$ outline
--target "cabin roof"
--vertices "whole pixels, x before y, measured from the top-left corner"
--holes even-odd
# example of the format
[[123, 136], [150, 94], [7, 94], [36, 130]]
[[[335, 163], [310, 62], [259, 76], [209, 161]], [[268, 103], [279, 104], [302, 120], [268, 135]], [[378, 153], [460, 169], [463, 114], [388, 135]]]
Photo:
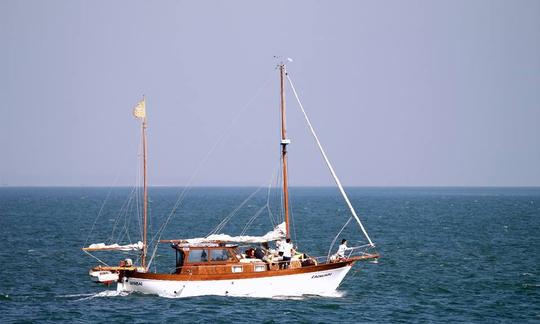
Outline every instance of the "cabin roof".
[[171, 246], [175, 249], [186, 249], [184, 248], [193, 249], [197, 249], [216, 248], [235, 248], [239, 246], [236, 244], [214, 243], [172, 243]]

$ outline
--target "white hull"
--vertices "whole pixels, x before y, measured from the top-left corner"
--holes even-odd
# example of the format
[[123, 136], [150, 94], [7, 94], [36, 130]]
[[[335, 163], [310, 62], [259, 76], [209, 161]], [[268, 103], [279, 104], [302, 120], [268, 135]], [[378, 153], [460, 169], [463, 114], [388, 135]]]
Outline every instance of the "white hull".
[[331, 295], [335, 291], [351, 268], [351, 266], [345, 266], [340, 268], [313, 272], [256, 278], [217, 280], [187, 281], [162, 280], [135, 278], [124, 278], [117, 286], [118, 292], [137, 292], [147, 294], [153, 294], [165, 297], [187, 297], [209, 295], [249, 297], [299, 296], [304, 295]]

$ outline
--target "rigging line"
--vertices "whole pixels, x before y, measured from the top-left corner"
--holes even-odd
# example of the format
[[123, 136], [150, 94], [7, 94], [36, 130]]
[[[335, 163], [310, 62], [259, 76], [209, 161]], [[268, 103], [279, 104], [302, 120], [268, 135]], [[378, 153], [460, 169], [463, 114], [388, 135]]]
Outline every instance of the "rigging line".
[[294, 242], [297, 242], [297, 237], [296, 233], [295, 220], [293, 210], [293, 206], [292, 199], [290, 199], [289, 202], [290, 221], [291, 221], [293, 229], [293, 233], [292, 233], [294, 238]]
[[283, 221], [281, 217], [280, 207], [279, 198], [280, 200], [281, 189], [279, 185], [282, 171], [281, 166], [281, 154], [277, 160], [276, 170], [277, 168], [276, 174], [273, 180], [272, 185], [273, 187], [271, 188], [269, 200], [269, 210], [275, 210], [271, 213], [276, 225], [281, 224]]
[[123, 220], [125, 225], [125, 219], [128, 217], [130, 209], [131, 209], [132, 203], [136, 196], [136, 187], [133, 187], [126, 200], [121, 207], [120, 212], [119, 210], [118, 215], [113, 226], [113, 229], [111, 233], [111, 237], [108, 239], [113, 243], [118, 242], [121, 238], [120, 236], [125, 226], [120, 229], [117, 234], [117, 239], [115, 242], [115, 236], [116, 228], [121, 224], [121, 220]]
[[328, 251], [327, 260], [327, 262], [330, 258], [330, 255], [334, 245], [336, 241], [343, 231], [353, 218], [353, 216], [350, 216], [346, 223], [343, 226], [336, 236], [334, 238], [332, 242]]
[[119, 211], [114, 223], [109, 240], [110, 242], [114, 242], [114, 234], [116, 230], [116, 228], [123, 214], [128, 207], [130, 203], [130, 202], [133, 198], [133, 194], [135, 190], [135, 188], [133, 188], [127, 199], [124, 202]]
[[109, 187], [109, 190], [106, 197], [101, 206], [97, 216], [96, 217], [90, 231], [87, 236], [87, 237], [83, 246], [84, 247], [86, 246], [91, 235], [94, 229], [97, 222], [103, 211], [104, 207], [110, 196], [114, 185], [116, 185], [120, 175], [120, 170], [119, 170], [114, 181], [112, 186]]
[[360, 271], [360, 269], [356, 269], [354, 270], [352, 275], [347, 277], [341, 282], [339, 286], [343, 286], [344, 283], [349, 283]]
[[[266, 208], [267, 209], [269, 218], [272, 225], [272, 228], [275, 228], [277, 226], [277, 222], [274, 220], [273, 215], [270, 208], [270, 198], [272, 185], [274, 181], [279, 166], [275, 167], [270, 178], [270, 179], [267, 191], [266, 200], [266, 204], [261, 208]], [[245, 226], [244, 229], [246, 228]]]
[[270, 202], [271, 192], [272, 186], [277, 177], [277, 175], [279, 168], [279, 162], [278, 165], [275, 167], [271, 177], [267, 192], [267, 196], [266, 205], [268, 212], [269, 217], [273, 227], [274, 229], [277, 225], [277, 219], [275, 219], [270, 207]]
[[[279, 177], [278, 181], [276, 184], [276, 196], [275, 196], [277, 208], [278, 208], [278, 212], [279, 218], [280, 218], [279, 223], [283, 223], [285, 221], [284, 216], [283, 195], [282, 185], [283, 177], [283, 171], [282, 166], [280, 163]], [[281, 164], [281, 159], [280, 162]]]
[[240, 236], [242, 236], [246, 233], [248, 229], [258, 216], [266, 209], [267, 205], [263, 205], [248, 221], [244, 227], [240, 234]]
[[[132, 220], [130, 216], [128, 215], [133, 215], [133, 209], [137, 210], [137, 202], [136, 193], [135, 196], [134, 202], [129, 204], [128, 209], [127, 211], [126, 209], [125, 222], [125, 228], [127, 237], [129, 242], [132, 243], [132, 241], [129, 232], [132, 224]], [[138, 223], [139, 221], [139, 217], [136, 217], [137, 221]]]
[[116, 185], [119, 179], [120, 175], [120, 170], [118, 170], [115, 179], [112, 184], [109, 188], [109, 190], [105, 199], [101, 206], [97, 216], [95, 219], [90, 231], [88, 234], [84, 244], [85, 247], [87, 244], [91, 234], [92, 234], [96, 224], [101, 215], [104, 208], [112, 192], [113, 187]]
[[270, 205], [267, 203], [265, 206], [267, 209], [269, 216], [270, 220], [271, 220], [272, 226], [274, 229], [277, 225], [278, 224], [274, 221], [274, 217], [272, 212], [271, 211]]
[[[139, 141], [139, 159], [137, 164], [138, 168], [137, 175], [137, 189], [135, 193], [135, 198], [137, 202], [136, 204], [137, 208], [137, 222], [139, 226], [139, 235], [141, 241], [145, 240], [144, 239], [144, 177], [143, 173], [144, 165], [143, 167], [144, 161], [144, 155], [143, 141]], [[141, 140], [144, 136], [144, 132], [141, 127]]]
[[290, 222], [292, 226], [292, 230], [293, 229], [291, 234], [293, 234], [294, 240], [292, 241], [296, 242], [297, 238], [295, 224], [295, 220], [293, 210], [293, 204], [292, 200], [293, 200], [291, 196], [289, 196], [289, 202], [288, 200], [289, 206]]
[[119, 243], [123, 242], [126, 233], [125, 230], [125, 218], [124, 216], [124, 220], [122, 228], [119, 230], [117, 239], [115, 241]]
[[267, 193], [267, 200], [266, 205], [269, 217], [273, 227], [275, 228], [280, 223], [277, 214], [276, 216], [272, 210], [272, 206], [275, 205], [275, 189], [273, 188], [277, 187], [277, 179], [279, 171], [279, 163], [276, 167], [274, 176], [269, 185], [269, 187]]
[[130, 218], [129, 219], [128, 215], [131, 214], [133, 208], [133, 204], [130, 203], [126, 210], [124, 214], [124, 225], [120, 233], [123, 235], [119, 237], [118, 242], [122, 242], [124, 239], [124, 237], [127, 237], [127, 241], [131, 244], [133, 243], [130, 236], [129, 231], [130, 226], [129, 222]]
[[224, 228], [224, 227], [237, 213], [249, 200], [263, 188], [263, 186], [262, 186], [258, 188], [252, 193], [236, 208], [225, 218], [216, 226], [217, 227], [206, 236], [208, 236], [212, 234], [216, 234]]
[[250, 218], [244, 227], [240, 235], [243, 235], [251, 225], [256, 218], [266, 209], [270, 212], [269, 214], [270, 220], [272, 224], [272, 228], [275, 228], [276, 224], [274, 224], [274, 223], [271, 216], [272, 216], [269, 208], [269, 203], [270, 191], [273, 180], [277, 171], [277, 167], [276, 169], [275, 167], [270, 178], [269, 185], [267, 191], [267, 195], [266, 204], [259, 209], [252, 218]]
[[269, 185], [269, 189], [267, 193], [267, 199], [266, 203], [264, 207], [265, 207], [268, 213], [269, 219], [273, 229], [274, 228], [275, 228], [277, 224], [275, 221], [274, 216], [271, 210], [270, 205], [270, 191], [271, 187]]
[[[157, 240], [158, 242], [161, 238], [163, 231], [168, 224], [174, 214], [181, 203], [184, 197], [187, 193], [189, 187], [192, 183], [202, 167], [206, 162], [218, 146], [226, 137], [226, 133], [231, 131], [232, 128], [239, 118], [241, 114], [245, 112], [247, 109], [259, 95], [263, 88], [265, 88], [270, 81], [273, 76], [273, 71], [267, 78], [255, 93], [253, 97], [246, 103], [233, 119], [227, 128], [223, 131], [223, 135], [218, 139], [207, 154], [203, 158], [203, 159], [196, 168], [193, 174], [188, 181], [187, 185], [185, 186], [173, 208], [168, 216], [165, 221], [153, 237], [150, 243], [151, 244], [155, 242], [157, 236]], [[157, 250], [158, 245], [156, 244], [153, 250], [152, 255], [148, 264], [149, 268]]]
[[296, 91], [292, 81], [288, 74], [286, 74], [289, 83], [301, 110], [310, 129], [312, 134], [316, 141], [320, 151], [343, 197], [351, 212], [371, 246], [375, 246], [374, 245], [366, 231], [348, 197], [344, 190], [342, 185], [329, 160], [321, 144], [302, 104]]
[[82, 251], [89, 255], [95, 259], [99, 262], [105, 265], [105, 266], [109, 266], [108, 264], [92, 254], [85, 250]]
[[135, 208], [136, 218], [138, 226], [138, 233], [142, 239], [143, 236], [143, 230], [142, 219], [140, 211], [140, 202], [139, 191], [137, 191], [135, 195]]
[[[280, 210], [281, 218], [282, 222], [285, 222], [284, 197], [284, 192], [282, 188], [284, 186], [282, 185], [284, 180], [283, 167], [281, 167], [280, 180], [280, 184], [279, 182], [280, 188]], [[283, 161], [280, 162], [283, 163]]]
[[[268, 198], [266, 204], [261, 207], [248, 221], [242, 230], [240, 234], [240, 236], [242, 236], [246, 233], [248, 229], [254, 221], [264, 210], [268, 208]], [[272, 228], [276, 227], [275, 226], [272, 220], [271, 218]], [[273, 174], [270, 183], [271, 186], [273, 176]]]
[[131, 211], [132, 207], [133, 204], [131, 203], [133, 199], [132, 197], [128, 202], [125, 209], [121, 215], [120, 214], [119, 218], [122, 218], [123, 223], [122, 221], [123, 227], [119, 230], [118, 235], [118, 239], [117, 237], [116, 242], [121, 242], [123, 241], [125, 236], [126, 236], [126, 223], [128, 216]]
[[224, 218], [221, 221], [218, 225], [214, 228], [206, 235], [207, 237], [210, 235], [217, 233], [217, 231], [221, 230], [228, 221], [228, 219], [232, 218], [232, 217], [248, 200], [252, 197], [250, 196], [245, 200]]
[[[137, 153], [137, 157], [136, 174], [135, 176], [136, 182], [135, 188], [136, 187], [135, 199], [136, 213], [136, 217], [139, 227], [139, 232], [141, 239], [143, 236], [143, 214], [141, 206], [141, 200], [142, 193], [141, 195], [142, 172], [142, 162], [141, 164], [142, 156], [142, 141], [139, 142]], [[143, 136], [141, 128], [141, 137]]]
[[125, 229], [125, 235], [126, 233], [127, 241], [131, 244], [134, 242], [131, 239], [129, 232], [129, 224], [128, 219], [126, 216]]

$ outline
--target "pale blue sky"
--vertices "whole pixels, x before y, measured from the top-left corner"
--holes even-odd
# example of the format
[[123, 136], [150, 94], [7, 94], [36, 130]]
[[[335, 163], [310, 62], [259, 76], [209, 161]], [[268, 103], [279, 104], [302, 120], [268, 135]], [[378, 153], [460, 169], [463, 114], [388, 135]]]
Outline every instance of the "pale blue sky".
[[[295, 59], [288, 67], [302, 100], [344, 184], [359, 186], [540, 186], [540, 1], [135, 1], [5, 1], [0, 1], [0, 107], [2, 126], [0, 130], [0, 183], [6, 185], [132, 185], [136, 174], [138, 124], [131, 116], [131, 109], [144, 93], [148, 99], [150, 155], [149, 176], [152, 185], [182, 185], [242, 108], [258, 93], [194, 180], [193, 185], [261, 185], [269, 181], [278, 160], [278, 76], [273, 55], [286, 55]], [[288, 94], [291, 185], [331, 185], [331, 181], [290, 92]]]

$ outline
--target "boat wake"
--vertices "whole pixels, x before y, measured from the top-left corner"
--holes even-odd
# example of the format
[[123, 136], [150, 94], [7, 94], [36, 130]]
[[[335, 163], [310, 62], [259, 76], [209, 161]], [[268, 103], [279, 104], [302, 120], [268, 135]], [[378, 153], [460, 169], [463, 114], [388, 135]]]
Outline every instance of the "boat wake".
[[102, 297], [109, 297], [126, 296], [130, 294], [129, 292], [119, 292], [115, 290], [106, 290], [98, 293], [88, 294], [82, 294], [64, 295], [59, 297], [70, 298], [77, 298], [76, 301], [84, 301]]
[[89, 297], [95, 294], [68, 294], [66, 295], [60, 295], [57, 297], [64, 298], [74, 298]]
[[318, 295], [316, 295], [322, 297], [335, 298], [342, 298], [346, 296], [348, 294], [344, 291], [336, 291], [338, 290], [331, 292]]
[[315, 298], [319, 297], [328, 298], [341, 298], [346, 296], [346, 292], [342, 291], [335, 291], [331, 292], [315, 294], [310, 294], [298, 296], [275, 296], [271, 297], [272, 299], [285, 300], [304, 300], [310, 298]]

